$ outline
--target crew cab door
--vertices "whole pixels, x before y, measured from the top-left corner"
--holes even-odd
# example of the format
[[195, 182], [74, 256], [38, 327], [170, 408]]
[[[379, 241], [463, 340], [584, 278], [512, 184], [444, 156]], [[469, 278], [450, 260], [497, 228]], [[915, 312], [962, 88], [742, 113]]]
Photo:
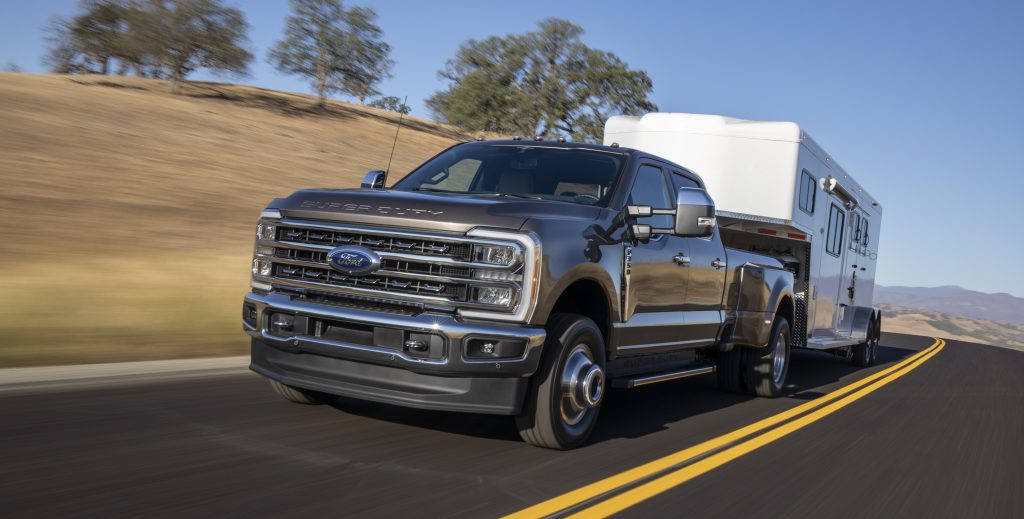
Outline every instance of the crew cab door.
[[[647, 243], [624, 244], [623, 284], [624, 322], [614, 324], [619, 355], [632, 355], [665, 351], [687, 346], [688, 341], [684, 315], [686, 307], [689, 276], [687, 240], [670, 234], [653, 236]], [[639, 164], [628, 203], [635, 205], [648, 205], [654, 208], [672, 208], [674, 197], [664, 167], [652, 162]], [[674, 223], [671, 215], [655, 215], [639, 219], [637, 223], [648, 224], [655, 228], [672, 228]]]
[[[728, 264], [725, 250], [717, 227], [709, 238], [684, 238], [690, 259], [688, 266], [689, 274], [686, 297], [683, 310], [686, 323], [685, 335], [691, 346], [711, 345], [716, 341], [724, 318], [722, 311]], [[673, 169], [671, 177], [675, 192], [684, 187], [704, 189], [693, 175], [686, 172]]]

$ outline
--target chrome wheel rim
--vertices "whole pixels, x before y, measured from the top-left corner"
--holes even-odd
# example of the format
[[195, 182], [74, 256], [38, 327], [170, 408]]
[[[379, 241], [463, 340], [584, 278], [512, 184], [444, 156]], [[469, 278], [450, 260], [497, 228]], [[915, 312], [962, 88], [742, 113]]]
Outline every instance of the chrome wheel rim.
[[566, 359], [560, 378], [560, 411], [562, 419], [567, 425], [572, 426], [581, 422], [589, 411], [599, 405], [603, 397], [605, 378], [602, 368], [595, 363], [588, 347], [583, 344], [578, 344], [570, 352]]
[[773, 375], [773, 381], [776, 387], [782, 387], [785, 372], [786, 356], [786, 345], [785, 334], [780, 332], [777, 338], [775, 347], [772, 355]]

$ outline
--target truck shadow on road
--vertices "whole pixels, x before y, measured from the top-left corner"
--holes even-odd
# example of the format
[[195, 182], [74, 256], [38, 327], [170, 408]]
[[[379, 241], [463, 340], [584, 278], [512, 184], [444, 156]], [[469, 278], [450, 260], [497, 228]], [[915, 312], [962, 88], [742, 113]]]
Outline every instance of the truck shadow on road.
[[[848, 359], [823, 352], [799, 350], [792, 354], [786, 395], [778, 399], [760, 399], [747, 395], [722, 392], [717, 388], [714, 375], [706, 375], [630, 390], [613, 389], [609, 392], [596, 428], [588, 444], [594, 444], [618, 438], [639, 438], [658, 432], [685, 420], [711, 413], [717, 414], [707, 417], [713, 421], [722, 420], [729, 424], [730, 429], [742, 426], [804, 401], [814, 399], [914, 354], [917, 350], [898, 347], [881, 346], [876, 365], [868, 368], [855, 368]], [[346, 399], [341, 399], [333, 407], [352, 415], [445, 433], [501, 441], [520, 442], [511, 417], [427, 411]], [[729, 409], [746, 403], [743, 408]]]

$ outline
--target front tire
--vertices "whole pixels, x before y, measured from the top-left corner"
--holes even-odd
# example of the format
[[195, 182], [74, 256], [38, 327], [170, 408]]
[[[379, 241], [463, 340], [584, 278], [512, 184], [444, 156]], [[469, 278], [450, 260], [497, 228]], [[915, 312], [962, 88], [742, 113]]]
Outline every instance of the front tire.
[[523, 440], [535, 446], [562, 450], [575, 448], [585, 441], [595, 426], [606, 388], [604, 370], [604, 358], [605, 344], [599, 328], [591, 319], [576, 314], [555, 314], [549, 321], [541, 366], [533, 377], [520, 415], [516, 416], [516, 423]]
[[270, 384], [278, 395], [291, 402], [307, 405], [318, 405], [331, 403], [339, 398], [334, 395], [286, 385], [275, 380], [269, 379]]
[[744, 356], [744, 377], [747, 390], [754, 395], [773, 398], [781, 395], [783, 391], [790, 358], [790, 344], [791, 340], [789, 323], [784, 317], [776, 317], [772, 327], [768, 346], [762, 349], [747, 349]]

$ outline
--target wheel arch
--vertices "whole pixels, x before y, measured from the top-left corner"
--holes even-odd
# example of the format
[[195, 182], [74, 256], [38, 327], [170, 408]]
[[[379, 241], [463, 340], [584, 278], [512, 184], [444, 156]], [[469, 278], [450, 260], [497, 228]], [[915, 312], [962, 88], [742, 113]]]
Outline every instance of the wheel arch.
[[594, 321], [600, 331], [605, 344], [607, 358], [609, 343], [609, 333], [611, 329], [613, 317], [613, 311], [612, 302], [605, 288], [599, 280], [589, 277], [581, 277], [572, 281], [562, 288], [552, 300], [553, 301], [544, 318], [546, 320], [552, 315], [562, 313], [578, 314], [589, 318]]

